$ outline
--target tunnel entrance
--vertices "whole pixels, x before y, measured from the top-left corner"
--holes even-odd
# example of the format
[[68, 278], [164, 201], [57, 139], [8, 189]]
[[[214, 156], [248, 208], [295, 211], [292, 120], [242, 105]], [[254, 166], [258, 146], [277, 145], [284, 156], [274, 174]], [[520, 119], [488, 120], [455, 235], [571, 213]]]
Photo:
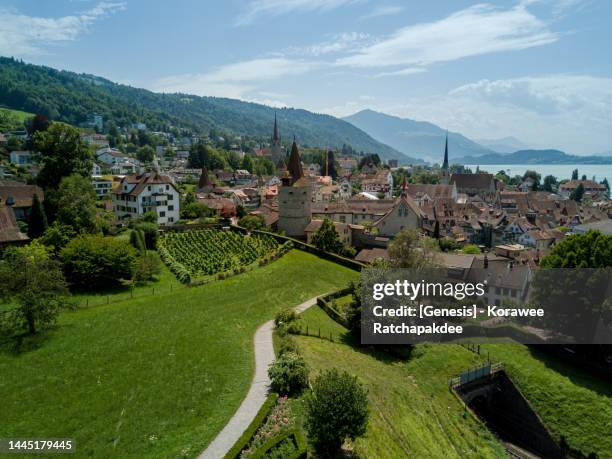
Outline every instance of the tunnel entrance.
[[498, 366], [496, 371], [480, 371], [477, 377], [463, 376], [452, 387], [473, 412], [503, 444], [511, 456], [525, 458], [535, 458], [539, 457], [555, 459], [564, 457], [561, 450], [537, 415], [507, 374]]

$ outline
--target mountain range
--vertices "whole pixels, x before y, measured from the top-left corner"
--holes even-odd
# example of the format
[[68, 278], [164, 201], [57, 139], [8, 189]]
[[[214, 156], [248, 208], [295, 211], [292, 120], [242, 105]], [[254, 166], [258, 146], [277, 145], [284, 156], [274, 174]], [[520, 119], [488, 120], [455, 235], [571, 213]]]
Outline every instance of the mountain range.
[[502, 164], [506, 165], [519, 164], [600, 164], [612, 164], [612, 156], [584, 156], [570, 155], [562, 151], [550, 149], [548, 150], [533, 150], [527, 149], [508, 154], [493, 153], [480, 156], [467, 156], [462, 158], [458, 158], [454, 161], [460, 164], [476, 164], [480, 165], [495, 164]]
[[94, 113], [101, 114], [106, 124], [112, 122], [121, 127], [143, 122], [152, 130], [168, 130], [172, 127], [189, 129], [198, 133], [207, 133], [212, 130], [225, 134], [248, 136], [264, 141], [270, 138], [275, 112], [278, 118], [283, 141], [289, 143], [295, 135], [301, 145], [340, 148], [346, 143], [358, 152], [377, 153], [383, 159], [397, 159], [404, 163], [416, 163], [422, 161], [405, 156], [397, 150], [375, 139], [354, 125], [332, 116], [291, 108], [278, 109], [259, 104], [224, 98], [206, 97], [184, 94], [170, 94], [158, 93], [113, 82], [97, 76], [58, 70], [47, 67], [29, 64], [12, 58], [0, 57], [0, 105], [8, 108], [46, 115], [51, 119], [78, 125], [86, 123]]
[[[446, 131], [433, 123], [401, 118], [367, 109], [343, 118], [345, 120], [366, 132], [374, 138], [385, 143], [407, 155], [425, 159], [434, 163], [441, 163], [443, 159]], [[496, 151], [479, 144], [458, 133], [448, 131], [449, 145], [449, 158], [453, 163], [456, 157], [491, 154]]]

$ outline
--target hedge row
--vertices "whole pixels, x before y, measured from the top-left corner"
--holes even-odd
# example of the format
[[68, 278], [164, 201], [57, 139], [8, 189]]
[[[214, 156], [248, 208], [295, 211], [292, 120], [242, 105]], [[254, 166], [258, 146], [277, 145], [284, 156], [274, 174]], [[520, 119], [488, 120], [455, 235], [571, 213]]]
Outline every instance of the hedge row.
[[352, 288], [348, 287], [317, 298], [317, 302], [318, 306], [326, 312], [328, 316], [341, 325], [348, 328], [348, 324], [343, 314], [342, 314], [333, 307], [333, 299], [346, 295], [352, 292]]
[[167, 265], [169, 269], [177, 278], [181, 282], [188, 285], [191, 281], [191, 276], [189, 272], [185, 267], [185, 266], [172, 257], [167, 249], [160, 244], [157, 248], [157, 250], [163, 262]]
[[250, 459], [260, 459], [264, 458], [266, 454], [279, 445], [283, 441], [287, 439], [292, 439], [297, 450], [292, 454], [283, 459], [303, 459], [307, 457], [307, 442], [303, 435], [299, 429], [294, 429], [274, 437], [268, 440], [259, 447], [250, 457]]
[[279, 396], [275, 393], [270, 393], [262, 406], [257, 413], [253, 420], [238, 440], [224, 457], [224, 459], [234, 459], [239, 458], [241, 452], [249, 443], [259, 428], [263, 423], [277, 402]]

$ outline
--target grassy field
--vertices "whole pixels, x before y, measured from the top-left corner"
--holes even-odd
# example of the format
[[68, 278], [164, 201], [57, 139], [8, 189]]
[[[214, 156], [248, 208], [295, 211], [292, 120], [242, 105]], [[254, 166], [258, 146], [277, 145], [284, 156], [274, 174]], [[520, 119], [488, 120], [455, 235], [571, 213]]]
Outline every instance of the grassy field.
[[592, 452], [597, 452], [600, 458], [612, 458], [612, 385], [602, 380], [598, 379], [555, 358], [521, 345], [494, 344], [481, 346], [485, 351], [489, 351], [492, 360], [503, 362], [507, 371], [525, 396], [557, 438], [563, 435], [570, 446], [577, 448], [587, 455]]
[[257, 326], [274, 315], [278, 309], [298, 304], [307, 298], [345, 286], [357, 273], [303, 252], [293, 251], [269, 265], [227, 280], [192, 288], [183, 288], [154, 296], [144, 296], [120, 302], [103, 305], [62, 314], [56, 328], [44, 334], [35, 342], [22, 343], [21, 352], [15, 352], [15, 342], [0, 343], [0, 431], [2, 436], [40, 436], [77, 438], [77, 457], [194, 457], [210, 442], [231, 416], [247, 392], [254, 368], [252, 338]]
[[[438, 458], [503, 457], [503, 450], [490, 433], [471, 417], [465, 415], [462, 405], [448, 389], [448, 378], [465, 368], [475, 364], [478, 357], [458, 346], [417, 346], [409, 362], [394, 359], [382, 353], [360, 351], [346, 344], [312, 337], [296, 337], [301, 351], [315, 372], [328, 368], [335, 367], [356, 375], [369, 391], [371, 414], [366, 435], [356, 441], [355, 451], [361, 458], [433, 457]], [[322, 335], [332, 332], [335, 336], [344, 329], [334, 322], [317, 306], [304, 313], [302, 320], [311, 329], [321, 328]]]
[[[302, 327], [308, 325], [312, 335], [320, 328], [322, 337], [333, 333], [335, 343], [312, 337], [296, 337], [301, 350], [315, 371], [335, 366], [357, 375], [369, 387], [372, 416], [366, 436], [356, 442], [356, 451], [363, 457], [495, 457], [500, 454], [500, 449], [485, 430], [470, 417], [464, 417], [461, 403], [448, 391], [447, 379], [484, 359], [457, 345], [417, 345], [411, 359], [406, 362], [391, 359], [383, 354], [363, 352], [339, 341], [344, 329], [317, 307], [305, 312], [301, 317]], [[600, 457], [612, 457], [612, 437], [609, 433], [612, 422], [612, 387], [555, 359], [533, 351], [525, 346], [513, 344], [481, 345], [485, 356], [488, 350], [493, 361], [501, 361], [519, 388], [557, 438], [564, 436], [570, 445], [586, 453], [597, 452]]]

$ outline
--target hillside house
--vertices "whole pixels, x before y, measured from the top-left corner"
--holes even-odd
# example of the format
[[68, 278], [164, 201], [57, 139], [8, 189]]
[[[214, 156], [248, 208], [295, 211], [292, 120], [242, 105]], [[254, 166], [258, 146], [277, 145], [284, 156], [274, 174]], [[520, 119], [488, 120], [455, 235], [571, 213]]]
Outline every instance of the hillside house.
[[0, 181], [0, 204], [10, 206], [12, 209], [17, 220], [27, 220], [32, 207], [33, 195], [36, 194], [41, 204], [44, 200], [44, 193], [42, 189], [35, 185], [27, 185], [20, 182], [6, 180], [4, 181]]
[[156, 212], [158, 224], [163, 225], [172, 225], [180, 219], [180, 193], [169, 177], [153, 172], [127, 176], [122, 179], [117, 189], [112, 193], [113, 199], [113, 206], [117, 220], [124, 220], [136, 217], [150, 211]]
[[35, 152], [27, 151], [12, 151], [9, 155], [10, 162], [15, 165], [20, 166], [26, 166], [34, 164], [40, 156], [40, 154]]

